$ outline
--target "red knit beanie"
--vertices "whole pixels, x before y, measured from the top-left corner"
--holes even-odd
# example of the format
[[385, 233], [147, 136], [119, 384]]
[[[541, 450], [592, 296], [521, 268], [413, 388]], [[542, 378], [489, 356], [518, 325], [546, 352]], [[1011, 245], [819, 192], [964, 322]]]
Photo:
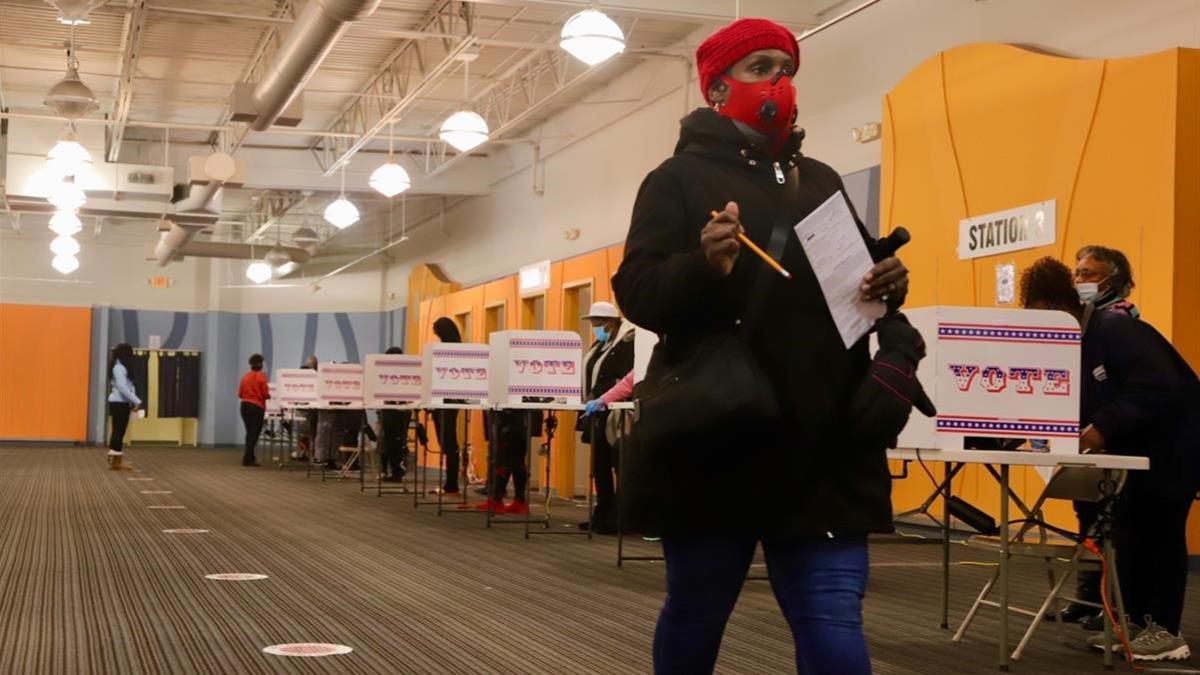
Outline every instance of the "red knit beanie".
[[755, 18], [743, 18], [726, 25], [701, 43], [696, 52], [697, 67], [702, 94], [707, 102], [709, 88], [713, 81], [739, 60], [752, 52], [764, 49], [780, 49], [790, 54], [798, 67], [799, 63], [799, 50], [795, 35], [785, 27], [767, 19]]

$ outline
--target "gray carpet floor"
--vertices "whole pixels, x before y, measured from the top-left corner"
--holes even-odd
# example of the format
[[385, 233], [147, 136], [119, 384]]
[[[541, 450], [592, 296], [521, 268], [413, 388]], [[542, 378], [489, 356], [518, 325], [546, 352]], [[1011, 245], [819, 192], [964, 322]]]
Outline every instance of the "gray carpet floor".
[[[105, 472], [102, 451], [88, 448], [0, 446], [0, 673], [649, 673], [651, 638], [664, 587], [662, 563], [632, 562], [617, 568], [615, 538], [541, 537], [526, 541], [516, 526], [484, 528], [481, 514], [438, 516], [428, 506], [414, 509], [411, 496], [360, 494], [357, 481], [320, 481], [299, 471], [239, 467], [237, 451], [132, 448], [129, 453], [137, 472]], [[939, 547], [882, 542], [872, 544], [872, 568], [865, 620], [875, 671], [882, 674], [996, 672], [995, 611], [985, 611], [964, 643], [953, 643], [939, 625]], [[793, 673], [791, 639], [766, 582], [749, 581], [728, 626], [718, 667], [720, 673]], [[1082, 631], [1069, 626], [1064, 640], [1047, 625], [1014, 673], [1102, 673], [1100, 657], [1081, 648]], [[954, 565], [951, 622], [960, 618], [990, 570], [985, 564]], [[324, 641], [353, 647], [349, 654], [319, 658], [274, 657], [261, 651], [270, 644]], [[262, 573], [266, 580], [231, 582], [205, 580], [204, 575], [223, 572]], [[1013, 586], [1044, 589], [1044, 577], [1033, 570], [1017, 572]], [[1200, 626], [1199, 587], [1190, 592], [1185, 628]], [[562, 502], [552, 512], [567, 525], [582, 518], [584, 509]], [[955, 560], [987, 562], [984, 555], [956, 546]], [[654, 554], [656, 546], [636, 540], [629, 553]], [[207, 528], [204, 534], [164, 534], [171, 528]], [[1016, 594], [1029, 603], [1033, 592]]]

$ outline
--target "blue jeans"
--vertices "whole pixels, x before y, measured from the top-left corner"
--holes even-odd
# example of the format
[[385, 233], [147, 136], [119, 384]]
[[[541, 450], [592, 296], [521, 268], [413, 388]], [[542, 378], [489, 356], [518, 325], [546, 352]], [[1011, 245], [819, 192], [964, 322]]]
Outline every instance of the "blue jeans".
[[[809, 675], [847, 675], [870, 674], [871, 666], [862, 625], [862, 603], [868, 578], [868, 554], [865, 536], [831, 539], [763, 540], [763, 546], [771, 587], [791, 629], [795, 645], [797, 672]], [[756, 548], [756, 538], [664, 538], [662, 543], [667, 567], [667, 595], [657, 623], [653, 648], [654, 671], [660, 675], [711, 673], [716, 662], [725, 626], [739, 595]]]

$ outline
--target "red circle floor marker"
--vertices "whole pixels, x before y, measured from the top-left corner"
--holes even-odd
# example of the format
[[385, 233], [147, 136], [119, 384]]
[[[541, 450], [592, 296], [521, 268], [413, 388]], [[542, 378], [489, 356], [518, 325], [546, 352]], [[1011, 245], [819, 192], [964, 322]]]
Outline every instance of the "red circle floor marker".
[[346, 654], [353, 651], [351, 647], [341, 645], [325, 643], [291, 643], [268, 646], [263, 649], [263, 653], [282, 656], [307, 657], [317, 657]]

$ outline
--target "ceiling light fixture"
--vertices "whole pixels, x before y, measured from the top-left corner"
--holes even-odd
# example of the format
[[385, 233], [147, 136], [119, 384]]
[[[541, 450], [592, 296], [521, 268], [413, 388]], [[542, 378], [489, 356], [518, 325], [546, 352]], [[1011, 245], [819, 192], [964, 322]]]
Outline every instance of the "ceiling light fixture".
[[[490, 133], [488, 125], [485, 119], [477, 113], [468, 109], [464, 109], [449, 116], [443, 123], [439, 132], [439, 138], [461, 152], [468, 152], [486, 142]], [[464, 59], [464, 100], [469, 106], [468, 88], [470, 59]]]
[[594, 66], [616, 55], [624, 52], [626, 45], [624, 34], [616, 22], [593, 6], [574, 15], [565, 22], [560, 35], [560, 46], [574, 57], [590, 66]]
[[57, 256], [53, 258], [51, 263], [55, 270], [65, 275], [70, 274], [79, 268], [79, 260], [73, 256]]
[[81, 81], [78, 72], [79, 64], [75, 54], [74, 29], [72, 25], [67, 55], [67, 68], [64, 78], [51, 87], [44, 100], [44, 104], [53, 109], [59, 115], [69, 120], [76, 120], [98, 109], [99, 103], [92, 90]]
[[78, 233], [82, 230], [82, 223], [78, 216], [73, 212], [69, 211], [57, 211], [51, 218], [49, 222], [49, 229], [59, 235], [64, 236], [72, 236]]
[[88, 169], [92, 163], [91, 155], [78, 141], [73, 124], [69, 124], [66, 130], [47, 155], [47, 163], [53, 173], [60, 177], [76, 177]]
[[345, 182], [345, 163], [341, 167], [341, 190], [338, 198], [327, 206], [324, 211], [324, 219], [339, 230], [344, 229], [358, 222], [360, 215], [358, 209], [345, 196], [344, 186]]
[[86, 195], [80, 187], [71, 180], [63, 180], [53, 186], [47, 200], [60, 211], [69, 212], [77, 210], [86, 203]]
[[272, 268], [267, 262], [257, 260], [248, 264], [245, 275], [248, 279], [256, 284], [263, 284], [272, 278]]
[[104, 5], [107, 0], [47, 0], [48, 4], [52, 5], [60, 12], [57, 18], [60, 23], [67, 25], [85, 25], [90, 23], [90, 11]]
[[408, 190], [411, 186], [411, 180], [407, 171], [394, 161], [394, 122], [389, 129], [389, 151], [388, 162], [375, 169], [370, 178], [369, 185], [378, 192], [389, 198]]
[[49, 249], [57, 256], [74, 256], [78, 254], [80, 250], [80, 245], [75, 239], [69, 236], [60, 235], [51, 242]]

